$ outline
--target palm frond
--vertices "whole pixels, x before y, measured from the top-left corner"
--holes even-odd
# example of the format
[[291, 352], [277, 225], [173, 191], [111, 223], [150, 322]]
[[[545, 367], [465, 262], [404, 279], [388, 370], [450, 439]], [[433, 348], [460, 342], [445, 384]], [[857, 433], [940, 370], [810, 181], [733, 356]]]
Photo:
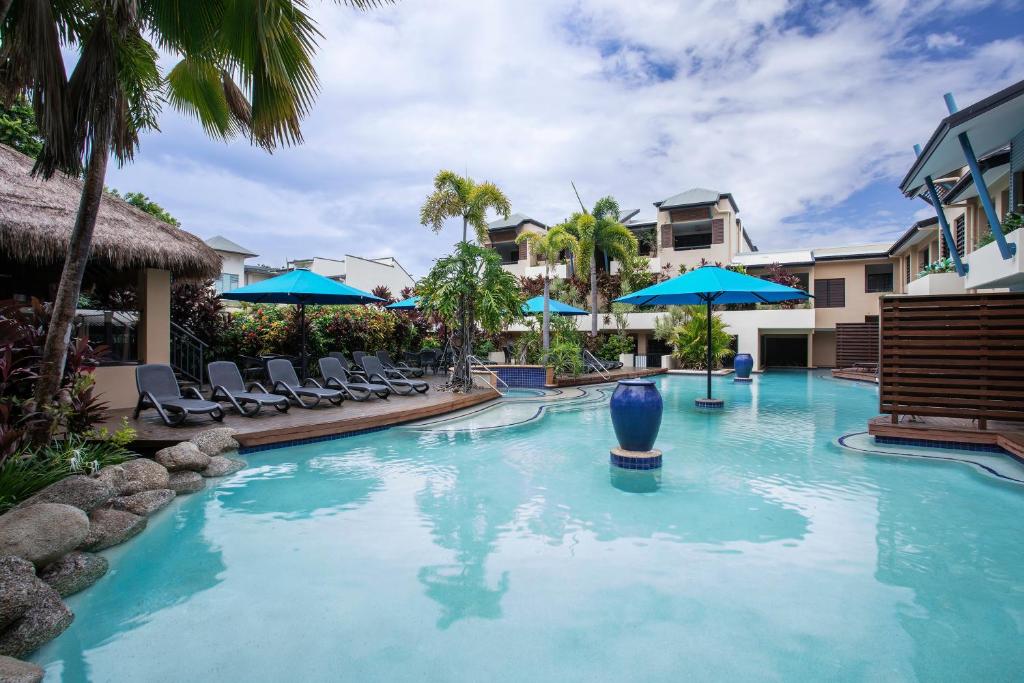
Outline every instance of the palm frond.
[[226, 94], [227, 88], [220, 70], [212, 62], [196, 59], [187, 58], [180, 61], [169, 73], [167, 79], [167, 95], [169, 103], [178, 111], [196, 118], [200, 123], [207, 134], [215, 138], [225, 139], [231, 136], [236, 129], [233, 123], [232, 112]]

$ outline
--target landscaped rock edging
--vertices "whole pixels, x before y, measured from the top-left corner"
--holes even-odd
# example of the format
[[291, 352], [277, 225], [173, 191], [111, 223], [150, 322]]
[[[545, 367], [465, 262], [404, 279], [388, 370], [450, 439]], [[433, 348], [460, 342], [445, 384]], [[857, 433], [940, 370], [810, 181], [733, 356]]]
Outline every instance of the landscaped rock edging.
[[126, 541], [145, 530], [148, 516], [167, 506], [175, 497], [203, 490], [206, 478], [227, 476], [245, 467], [246, 463], [223, 455], [239, 448], [231, 428], [216, 428], [157, 452], [152, 459], [141, 458], [105, 467], [92, 476], [76, 474], [48, 486], [0, 517], [0, 681], [40, 681], [44, 672], [37, 666], [14, 658], [26, 656], [64, 631], [75, 617], [61, 599], [88, 588], [108, 572], [108, 560], [94, 553]]

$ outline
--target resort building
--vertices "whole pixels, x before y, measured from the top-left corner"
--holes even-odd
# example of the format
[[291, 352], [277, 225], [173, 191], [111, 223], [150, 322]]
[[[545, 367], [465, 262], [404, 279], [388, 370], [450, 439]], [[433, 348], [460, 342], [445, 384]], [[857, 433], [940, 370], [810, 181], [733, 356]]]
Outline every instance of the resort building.
[[246, 274], [245, 260], [257, 256], [254, 252], [222, 236], [218, 235], [206, 240], [206, 244], [217, 252], [222, 260], [221, 273], [214, 282], [215, 289], [218, 295], [249, 284]]

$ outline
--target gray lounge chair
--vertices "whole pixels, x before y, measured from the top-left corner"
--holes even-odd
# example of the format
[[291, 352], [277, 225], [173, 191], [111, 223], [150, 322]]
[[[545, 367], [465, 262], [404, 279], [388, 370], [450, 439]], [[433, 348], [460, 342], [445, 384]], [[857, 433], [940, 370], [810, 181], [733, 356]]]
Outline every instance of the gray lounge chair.
[[358, 382], [366, 382], [365, 374], [358, 364], [351, 364], [342, 352], [329, 352], [328, 357], [337, 359], [340, 363], [342, 367], [348, 374], [353, 381]]
[[137, 420], [142, 410], [152, 408], [156, 410], [163, 422], [169, 426], [181, 425], [190, 415], [209, 414], [214, 421], [221, 422], [225, 416], [220, 404], [207, 400], [194, 386], [187, 389], [195, 398], [187, 398], [183, 396], [171, 366], [164, 364], [148, 364], [136, 367], [136, 380], [139, 397], [133, 416]]
[[324, 380], [325, 388], [335, 388], [344, 392], [347, 397], [357, 401], [365, 401], [374, 395], [386, 400], [391, 392], [390, 388], [383, 384], [369, 383], [364, 381], [358, 382], [353, 382], [351, 377], [342, 365], [339, 359], [332, 357], [327, 357], [319, 359], [319, 367]]
[[[343, 393], [335, 389], [325, 389], [311, 377], [300, 384], [291, 361], [280, 358], [268, 361], [267, 370], [272, 386], [273, 392], [283, 395], [295, 401], [303, 408], [312, 408], [318, 405], [322, 399], [327, 399], [332, 405], [340, 405], [344, 399]], [[302, 397], [315, 399], [312, 404], [307, 404]]]
[[[212, 390], [211, 401], [229, 401], [239, 413], [247, 417], [255, 416], [264, 405], [274, 406], [279, 412], [288, 412], [290, 404], [287, 397], [270, 393], [258, 382], [252, 382], [246, 387], [241, 372], [235, 363], [228, 361], [217, 361], [207, 364], [207, 373]], [[246, 404], [252, 404], [246, 409]]]
[[429, 384], [423, 380], [405, 378], [395, 371], [389, 372], [384, 368], [379, 359], [373, 356], [364, 355], [361, 360], [362, 366], [369, 380], [376, 381], [387, 386], [395, 393], [401, 395], [408, 395], [415, 391], [424, 395], [429, 389]]
[[388, 371], [397, 371], [403, 376], [417, 378], [423, 377], [424, 373], [423, 369], [410, 366], [406, 363], [397, 363], [392, 360], [388, 352], [380, 350], [375, 353], [376, 357]]

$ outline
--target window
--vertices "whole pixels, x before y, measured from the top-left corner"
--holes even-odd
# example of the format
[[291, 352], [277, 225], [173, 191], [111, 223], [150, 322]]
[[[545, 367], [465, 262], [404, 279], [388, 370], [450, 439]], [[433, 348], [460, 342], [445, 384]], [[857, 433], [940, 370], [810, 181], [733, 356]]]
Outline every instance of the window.
[[684, 250], [709, 248], [712, 243], [712, 234], [710, 228], [705, 232], [691, 232], [689, 231], [673, 235], [673, 246], [674, 250]]
[[885, 264], [870, 264], [865, 266], [865, 292], [889, 292], [893, 291], [893, 263]]
[[814, 304], [816, 308], [840, 308], [845, 307], [845, 278], [834, 278], [832, 279], [816, 279], [814, 282], [814, 294], [815, 300]]
[[965, 217], [963, 214], [955, 220], [955, 242], [958, 255], [962, 257], [965, 252]]
[[905, 284], [909, 284], [912, 278], [911, 272], [912, 268], [912, 262], [911, 255], [907, 254], [904, 261], [904, 280]]
[[931, 263], [930, 247], [926, 246], [920, 253], [919, 270], [922, 270]]
[[239, 284], [239, 276], [236, 274], [221, 273], [219, 277], [214, 281], [215, 285], [215, 290], [218, 295], [238, 288]]

